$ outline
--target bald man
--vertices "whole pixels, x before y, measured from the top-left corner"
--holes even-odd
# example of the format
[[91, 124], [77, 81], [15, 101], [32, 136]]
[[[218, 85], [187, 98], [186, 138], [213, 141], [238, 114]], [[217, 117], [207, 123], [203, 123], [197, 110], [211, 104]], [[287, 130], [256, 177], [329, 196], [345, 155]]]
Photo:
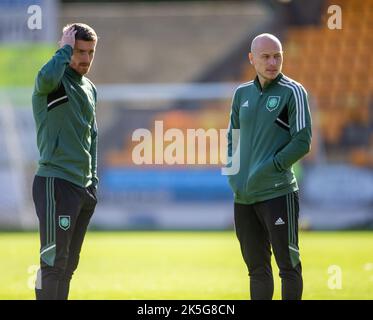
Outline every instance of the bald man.
[[[303, 288], [302, 272], [298, 242], [298, 222], [299, 208], [298, 185], [291, 166], [310, 151], [311, 139], [311, 119], [306, 91], [302, 85], [281, 73], [283, 58], [282, 45], [278, 38], [270, 34], [260, 34], [252, 41], [249, 59], [257, 74], [255, 79], [239, 86], [233, 96], [228, 135], [228, 157], [232, 157], [239, 148], [240, 169], [238, 173], [229, 176], [229, 182], [234, 194], [234, 214], [236, 234], [240, 243], [241, 251], [249, 272], [251, 299], [272, 299], [274, 286], [271, 263], [272, 250], [279, 268], [282, 282], [282, 299], [301, 300]], [[233, 129], [239, 129], [239, 143], [236, 147], [232, 137]]]

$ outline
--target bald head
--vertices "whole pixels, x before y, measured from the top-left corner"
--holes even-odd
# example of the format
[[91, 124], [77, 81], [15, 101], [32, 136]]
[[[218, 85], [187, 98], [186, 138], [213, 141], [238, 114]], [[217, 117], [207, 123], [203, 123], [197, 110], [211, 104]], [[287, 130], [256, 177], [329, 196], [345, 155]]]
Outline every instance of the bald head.
[[264, 33], [259, 35], [254, 38], [251, 44], [251, 52], [255, 54], [256, 53], [260, 52], [263, 48], [273, 48], [279, 50], [277, 51], [282, 51], [282, 45], [279, 39], [275, 36], [271, 34], [267, 33]]
[[255, 37], [252, 42], [251, 47], [251, 51], [249, 54], [249, 58], [250, 62], [254, 67], [257, 74], [262, 87], [264, 86], [273, 80], [278, 76], [282, 69], [283, 55], [282, 47], [281, 43], [278, 38], [271, 34], [264, 33]]

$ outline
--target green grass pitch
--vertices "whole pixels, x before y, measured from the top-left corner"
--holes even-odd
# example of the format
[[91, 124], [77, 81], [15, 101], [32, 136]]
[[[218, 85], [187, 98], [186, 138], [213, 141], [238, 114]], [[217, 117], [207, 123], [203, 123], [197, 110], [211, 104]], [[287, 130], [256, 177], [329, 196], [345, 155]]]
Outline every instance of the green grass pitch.
[[[33, 85], [35, 77], [39, 69], [47, 62], [57, 49], [54, 45], [38, 43], [40, 44], [20, 44], [8, 45], [0, 44], [0, 86], [22, 86]], [[27, 55], [27, 59], [25, 59], [25, 55]]]
[[[87, 235], [81, 255], [80, 265], [71, 284], [70, 299], [236, 299], [245, 299], [249, 297], [247, 271], [240, 254], [239, 245], [234, 233], [230, 231], [218, 232], [91, 232]], [[300, 237], [300, 244], [304, 281], [303, 299], [373, 299], [373, 232], [301, 232]], [[0, 285], [0, 299], [33, 299], [34, 295], [32, 287], [38, 262], [38, 233], [0, 233], [0, 250], [1, 262]], [[327, 284], [337, 284], [335, 269], [329, 269], [333, 264], [341, 268], [341, 288], [331, 289]], [[275, 280], [275, 290], [274, 299], [280, 299], [281, 285], [278, 275], [278, 270], [274, 266]]]

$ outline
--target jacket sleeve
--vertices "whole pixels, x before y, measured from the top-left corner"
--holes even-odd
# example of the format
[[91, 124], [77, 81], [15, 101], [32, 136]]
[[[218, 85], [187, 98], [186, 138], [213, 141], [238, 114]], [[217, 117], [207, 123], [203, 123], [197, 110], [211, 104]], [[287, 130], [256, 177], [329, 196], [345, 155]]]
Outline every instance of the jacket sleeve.
[[312, 131], [311, 127], [312, 123], [307, 94], [306, 90], [301, 86], [296, 86], [289, 100], [288, 107], [288, 114], [291, 138], [290, 142], [275, 155], [273, 161], [277, 170], [281, 171], [289, 169], [293, 164], [299, 160], [309, 152], [311, 147]]
[[[91, 130], [91, 146], [90, 150], [91, 160], [91, 164], [92, 184], [95, 189], [96, 188], [99, 180], [97, 174], [97, 151], [98, 133], [96, 117], [96, 111], [95, 112], [93, 123]], [[93, 87], [95, 99], [95, 110], [96, 110], [97, 100], [97, 96], [96, 89]]]
[[56, 51], [55, 55], [44, 65], [38, 73], [36, 80], [35, 87], [35, 92], [42, 94], [47, 94], [55, 90], [58, 86], [62, 78], [66, 68], [69, 65], [73, 51], [72, 47], [70, 45], [66, 45]]
[[227, 138], [227, 157], [228, 155], [227, 163], [229, 167], [232, 159], [232, 157], [236, 150], [232, 149], [237, 148], [238, 144], [238, 136], [233, 134], [233, 129], [240, 129], [239, 116], [239, 105], [237, 101], [237, 89], [233, 96], [230, 115], [230, 119], [228, 127]]

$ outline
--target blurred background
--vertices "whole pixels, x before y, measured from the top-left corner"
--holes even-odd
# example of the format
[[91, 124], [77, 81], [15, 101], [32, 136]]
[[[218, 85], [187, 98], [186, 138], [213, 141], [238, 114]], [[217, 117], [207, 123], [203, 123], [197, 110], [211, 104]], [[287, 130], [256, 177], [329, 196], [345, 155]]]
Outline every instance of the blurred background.
[[[140, 128], [148, 129], [153, 138], [153, 150], [160, 141], [155, 139], [155, 121], [163, 121], [163, 130], [175, 128], [186, 134], [187, 129], [227, 129], [231, 100], [235, 87], [254, 78], [255, 74], [247, 59], [248, 50], [252, 39], [259, 33], [268, 32], [278, 36], [284, 47], [284, 73], [302, 83], [308, 91], [313, 122], [313, 143], [311, 153], [294, 167], [300, 187], [301, 210], [300, 222], [302, 229], [373, 229], [373, 78], [370, 71], [373, 67], [373, 1], [334, 0], [236, 1], [113, 1], [0, 0], [0, 229], [37, 229], [37, 221], [31, 196], [31, 188], [38, 158], [31, 102], [34, 78], [41, 67], [55, 53], [63, 25], [73, 22], [87, 23], [95, 29], [99, 37], [96, 56], [89, 77], [98, 87], [97, 115], [99, 131], [99, 204], [90, 226], [98, 229], [233, 229], [233, 197], [225, 176], [221, 175], [222, 160], [217, 164], [208, 163], [204, 165], [160, 164], [135, 165], [132, 159], [133, 148], [140, 142], [131, 141], [133, 132]], [[342, 29], [329, 29], [334, 11], [327, 13], [331, 5], [338, 5], [342, 10]], [[208, 160], [224, 151], [208, 143], [204, 151]], [[35, 22], [39, 11], [35, 5], [41, 9], [42, 24], [40, 30]]]

